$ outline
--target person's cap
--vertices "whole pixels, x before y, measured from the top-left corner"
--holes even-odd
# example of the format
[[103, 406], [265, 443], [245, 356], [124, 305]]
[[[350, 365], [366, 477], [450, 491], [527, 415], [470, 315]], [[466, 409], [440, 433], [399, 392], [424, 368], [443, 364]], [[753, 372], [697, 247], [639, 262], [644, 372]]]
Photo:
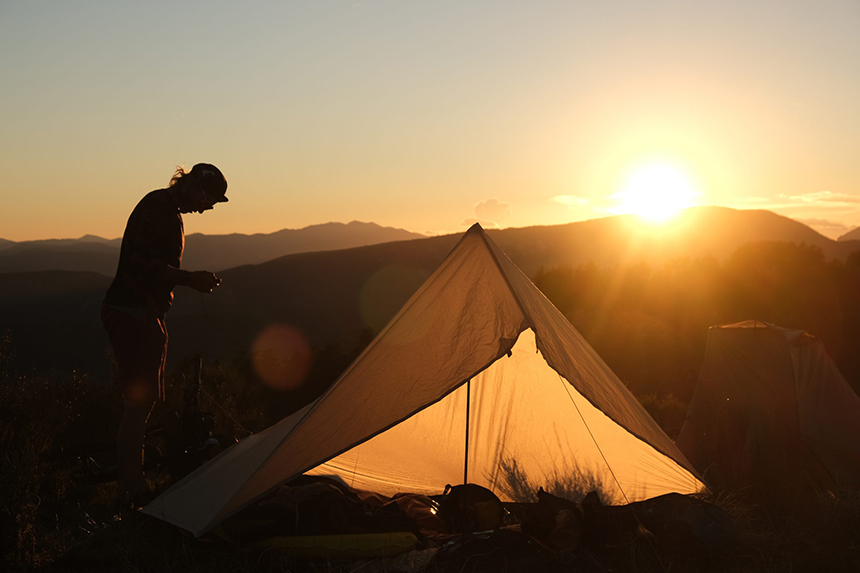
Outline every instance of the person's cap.
[[205, 163], [200, 163], [193, 166], [189, 174], [198, 176], [202, 189], [213, 198], [217, 198], [215, 202], [227, 202], [228, 198], [226, 197], [227, 183], [226, 179], [220, 170], [213, 165]]

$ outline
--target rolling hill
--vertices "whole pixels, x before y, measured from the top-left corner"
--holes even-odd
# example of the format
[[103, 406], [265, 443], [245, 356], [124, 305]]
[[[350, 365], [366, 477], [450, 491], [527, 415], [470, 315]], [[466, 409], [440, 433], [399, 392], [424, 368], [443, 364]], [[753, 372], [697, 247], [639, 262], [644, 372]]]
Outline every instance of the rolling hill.
[[[248, 349], [255, 336], [269, 324], [286, 323], [300, 330], [314, 348], [333, 343], [352, 345], [366, 329], [377, 330], [387, 322], [458, 241], [460, 234], [384, 243], [347, 249], [290, 254], [262, 263], [235, 267], [221, 272], [222, 286], [209, 296], [184, 289], [176, 289], [176, 303], [168, 318], [171, 335], [170, 362], [199, 351], [209, 358], [227, 359]], [[680, 257], [729, 257], [739, 246], [752, 241], [780, 241], [816, 245], [829, 258], [843, 259], [860, 247], [860, 241], [832, 241], [796, 221], [765, 211], [741, 211], [713, 207], [688, 210], [673, 227], [651, 228], [630, 217], [619, 216], [555, 226], [489, 230], [491, 237], [528, 276], [533, 277], [539, 269], [561, 265], [575, 266], [592, 261], [601, 267], [642, 262], [655, 266]], [[109, 281], [96, 275], [23, 273], [16, 276], [6, 275], [0, 283], [0, 331], [11, 330], [22, 358], [25, 354], [42, 367], [47, 366], [44, 357], [56, 358], [55, 365], [89, 370], [103, 364], [106, 339], [98, 323], [98, 304]], [[26, 299], [26, 312], [16, 308]], [[74, 333], [65, 325], [76, 324]], [[51, 351], [30, 351], [32, 347]]]
[[[413, 241], [389, 243], [341, 251], [290, 255], [258, 265], [235, 268], [221, 273], [224, 285], [209, 298], [177, 290], [177, 304], [172, 319], [178, 338], [194, 341], [195, 352], [205, 349], [222, 356], [231, 349], [243, 347], [268, 323], [279, 322], [297, 325], [315, 346], [333, 341], [348, 344], [365, 328], [379, 330], [441, 261], [460, 237], [456, 234]], [[766, 211], [742, 211], [720, 208], [698, 208], [687, 211], [675, 227], [663, 229], [644, 226], [636, 218], [620, 216], [556, 226], [517, 228], [487, 231], [493, 239], [528, 276], [533, 277], [539, 269], [563, 265], [577, 266], [591, 261], [602, 267], [643, 262], [656, 266], [677, 258], [711, 256], [723, 260], [744, 243], [767, 240], [810, 244], [821, 248], [827, 258], [843, 258], [860, 247], [860, 242], [838, 243], [795, 221]], [[206, 316], [219, 317], [225, 329], [213, 324]]]
[[743, 244], [761, 241], [777, 241], [813, 245], [821, 249], [827, 259], [843, 259], [860, 247], [860, 241], [837, 242], [792, 219], [765, 210], [738, 210], [720, 207], [699, 207], [686, 210], [674, 223], [664, 226], [652, 226], [633, 216], [616, 216], [550, 227], [533, 227], [487, 231], [515, 263], [531, 276], [541, 267], [549, 267], [562, 264], [574, 266], [592, 261], [601, 266], [641, 262], [658, 265], [677, 258], [712, 256], [721, 261]]
[[838, 242], [853, 241], [860, 240], [860, 226], [840, 236], [837, 240]]

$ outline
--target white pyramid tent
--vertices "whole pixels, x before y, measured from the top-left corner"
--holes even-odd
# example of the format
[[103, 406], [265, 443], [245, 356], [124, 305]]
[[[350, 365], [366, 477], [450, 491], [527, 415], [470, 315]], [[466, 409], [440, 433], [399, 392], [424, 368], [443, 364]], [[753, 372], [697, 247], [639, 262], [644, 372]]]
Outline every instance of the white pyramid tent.
[[690, 463], [585, 340], [476, 224], [370, 345], [320, 398], [277, 424], [238, 443], [169, 489], [142, 510], [199, 535], [301, 473], [340, 476], [349, 486], [390, 495], [399, 492], [439, 494], [446, 484], [474, 482], [509, 500], [508, 478], [513, 474], [522, 483], [547, 487], [557, 480], [588, 478], [599, 482], [604, 502], [617, 503], [639, 500], [670, 492], [692, 493], [703, 488]]

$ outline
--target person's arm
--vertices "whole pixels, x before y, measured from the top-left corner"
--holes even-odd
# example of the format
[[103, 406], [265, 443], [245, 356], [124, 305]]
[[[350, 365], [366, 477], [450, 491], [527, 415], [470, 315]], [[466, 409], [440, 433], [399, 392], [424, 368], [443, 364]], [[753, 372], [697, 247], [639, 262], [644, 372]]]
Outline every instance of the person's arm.
[[220, 279], [213, 273], [206, 271], [186, 271], [172, 267], [168, 267], [172, 276], [173, 272], [177, 271], [176, 279], [173, 283], [179, 286], [184, 286], [192, 288], [200, 292], [212, 292], [216, 287], [220, 285]]
[[132, 267], [139, 276], [148, 277], [150, 281], [177, 286], [185, 286], [201, 292], [211, 292], [220, 284], [220, 280], [215, 274], [208, 271], [187, 271], [170, 265], [157, 258], [147, 249], [136, 249], [132, 258]]

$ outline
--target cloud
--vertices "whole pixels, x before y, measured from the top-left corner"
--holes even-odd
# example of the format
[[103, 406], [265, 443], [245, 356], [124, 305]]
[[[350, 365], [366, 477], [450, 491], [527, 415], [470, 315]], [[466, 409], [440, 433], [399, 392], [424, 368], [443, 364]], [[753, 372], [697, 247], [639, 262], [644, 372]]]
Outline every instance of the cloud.
[[804, 204], [831, 205], [837, 204], [842, 205], [854, 205], [860, 203], [860, 196], [850, 195], [842, 193], [834, 193], [830, 191], [819, 191], [798, 195], [780, 195], [780, 198], [786, 199], [792, 201], [798, 201]]
[[551, 198], [551, 201], [564, 205], [573, 207], [574, 206], [585, 206], [589, 204], [590, 200], [586, 198], [580, 197], [573, 195], [558, 195]]
[[500, 202], [497, 198], [493, 198], [477, 203], [474, 207], [474, 212], [479, 220], [483, 220], [494, 221], [500, 224], [506, 222], [511, 216], [510, 204]]
[[773, 198], [757, 197], [746, 197], [734, 199], [734, 204], [742, 208], [758, 208], [781, 212], [790, 212], [809, 215], [813, 213], [829, 213], [834, 215], [852, 212], [857, 212], [860, 207], [860, 196], [826, 191], [819, 191], [795, 195], [781, 194]]
[[511, 209], [508, 203], [501, 202], [496, 198], [493, 198], [481, 201], [474, 205], [473, 209], [475, 217], [465, 219], [461, 222], [461, 226], [470, 226], [476, 223], [480, 223], [482, 227], [489, 228], [495, 228], [500, 226], [506, 222], [511, 216]]

